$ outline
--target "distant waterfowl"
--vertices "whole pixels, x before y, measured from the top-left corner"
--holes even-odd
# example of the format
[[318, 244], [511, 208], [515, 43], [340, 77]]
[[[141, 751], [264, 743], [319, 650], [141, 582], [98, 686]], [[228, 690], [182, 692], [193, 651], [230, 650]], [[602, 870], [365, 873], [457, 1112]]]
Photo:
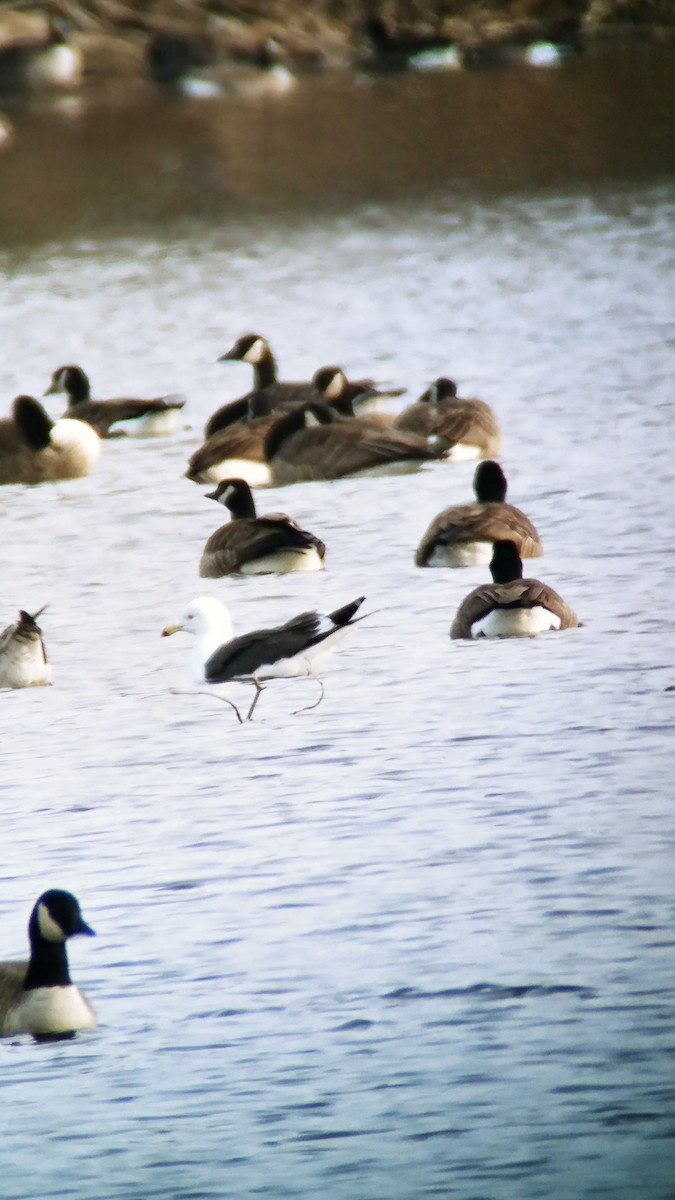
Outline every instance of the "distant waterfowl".
[[202, 555], [199, 574], [203, 577], [219, 577], [234, 573], [249, 575], [321, 570], [324, 566], [325, 544], [312, 534], [303, 530], [288, 516], [278, 513], [257, 516], [254, 502], [249, 485], [243, 479], [229, 479], [220, 482], [214, 492], [207, 495], [229, 509], [233, 519], [209, 536]]
[[0, 14], [0, 94], [15, 94], [71, 90], [78, 87], [82, 82], [83, 62], [81, 50], [70, 42], [65, 24], [57, 17], [48, 18], [45, 14], [14, 11]]
[[514, 542], [522, 558], [539, 557], [544, 551], [535, 527], [520, 509], [506, 503], [507, 481], [499, 464], [491, 460], [484, 460], [477, 466], [474, 476], [475, 503], [448, 507], [435, 517], [422, 537], [415, 556], [416, 565], [420, 567], [462, 567], [490, 563], [494, 541], [509, 539]]
[[21, 609], [17, 622], [6, 627], [0, 635], [0, 688], [19, 688], [48, 685], [51, 681], [51, 666], [48, 661], [41, 630], [37, 623], [37, 618], [44, 609], [32, 616]]
[[74, 365], [60, 367], [55, 371], [45, 395], [64, 393], [68, 396], [68, 409], [64, 415], [88, 423], [103, 439], [128, 434], [135, 436], [161, 436], [173, 432], [176, 424], [176, 415], [184, 406], [185, 400], [178, 396], [168, 396], [146, 400], [130, 398], [99, 400], [92, 399], [89, 379], [81, 367]]
[[404, 410], [395, 421], [397, 428], [411, 431], [424, 436], [434, 434], [444, 438], [451, 448], [447, 456], [450, 460], [464, 460], [499, 456], [501, 449], [501, 435], [494, 413], [487, 403], [479, 399], [458, 397], [456, 385], [452, 380], [442, 377], [435, 380], [417, 402]]
[[20, 396], [13, 403], [12, 417], [0, 420], [0, 484], [32, 484], [70, 479], [88, 475], [98, 459], [100, 452], [100, 439], [94, 430], [82, 422], [67, 418], [53, 422], [39, 402], [32, 397]]
[[409, 68], [418, 70], [455, 68], [462, 65], [461, 53], [457, 45], [447, 36], [409, 29], [393, 30], [381, 17], [370, 17], [363, 22], [360, 32], [366, 47], [365, 55], [361, 60], [361, 66], [370, 71], [381, 72], [403, 71]]
[[169, 636], [179, 631], [191, 632], [196, 638], [191, 661], [197, 683], [218, 684], [238, 680], [253, 682], [256, 693], [245, 719], [250, 719], [265, 682], [277, 678], [292, 678], [315, 675], [315, 670], [357, 620], [356, 614], [365, 597], [360, 598], [327, 615], [307, 611], [279, 626], [255, 631], [233, 638], [231, 622], [226, 608], [218, 601], [209, 597], [201, 597], [192, 601], [178, 622], [165, 627], [161, 636]]
[[266, 438], [265, 451], [273, 487], [308, 480], [331, 480], [350, 475], [399, 473], [416, 470], [424, 463], [444, 458], [447, 447], [442, 441], [434, 442], [402, 430], [373, 428], [357, 419], [339, 420], [326, 406], [313, 404], [296, 410], [280, 418], [271, 428]]
[[81, 991], [71, 982], [66, 947], [66, 940], [77, 935], [94, 936], [94, 931], [83, 919], [78, 901], [70, 892], [51, 888], [40, 896], [31, 913], [29, 924], [30, 957], [28, 962], [0, 962], [0, 1035], [7, 1036], [28, 1033], [39, 1039], [67, 1037], [80, 1030], [96, 1028], [96, 1018], [93, 1010]]
[[[218, 361], [245, 361], [254, 367], [254, 387], [243, 397], [222, 406], [210, 417], [204, 433], [207, 438], [227, 425], [252, 417], [265, 416], [281, 408], [287, 409], [319, 399], [323, 396], [324, 401], [338, 400], [337, 389], [341, 388], [341, 396], [347, 403], [349, 396], [354, 405], [379, 398], [399, 396], [404, 392], [404, 388], [380, 389], [369, 378], [349, 382], [339, 367], [325, 367], [316, 372], [310, 382], [279, 382], [277, 363], [266, 339], [257, 334], [246, 334], [239, 338], [231, 349], [219, 357]], [[336, 376], [333, 395], [326, 391], [326, 372], [334, 372]], [[341, 380], [337, 383], [337, 372], [340, 372]], [[323, 373], [323, 384], [317, 384]]]
[[450, 635], [451, 639], [468, 639], [480, 637], [530, 637], [546, 631], [572, 628], [580, 625], [576, 614], [551, 587], [535, 579], [523, 578], [522, 562], [513, 541], [507, 539], [495, 541], [490, 567], [493, 583], [476, 587], [462, 602], [451, 626]]
[[183, 34], [158, 30], [149, 39], [145, 52], [145, 72], [151, 80], [168, 90], [197, 99], [220, 98], [236, 94], [257, 95], [283, 95], [296, 85], [295, 76], [280, 62], [278, 45], [270, 38], [258, 42], [256, 49], [223, 45], [222, 39], [213, 36]]

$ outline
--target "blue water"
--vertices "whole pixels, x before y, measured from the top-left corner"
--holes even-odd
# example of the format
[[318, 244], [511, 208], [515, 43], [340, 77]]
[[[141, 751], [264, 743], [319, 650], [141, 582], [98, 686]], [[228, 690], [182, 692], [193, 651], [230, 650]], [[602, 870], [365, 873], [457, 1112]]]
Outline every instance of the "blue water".
[[[5, 565], [1, 623], [48, 602], [42, 623], [54, 671], [53, 688], [0, 693], [3, 834], [2, 957], [22, 957], [30, 906], [48, 885], [73, 889], [98, 938], [71, 946], [71, 971], [99, 1013], [96, 1033], [48, 1046], [21, 1037], [0, 1043], [5, 1200], [175, 1197], [516, 1200], [671, 1200], [675, 1193], [675, 1027], [672, 772], [675, 666], [671, 596], [674, 187], [666, 180], [537, 191], [355, 203], [346, 211], [170, 221], [134, 237], [66, 238], [6, 249], [0, 262], [5, 297], [2, 393], [43, 392], [58, 364], [81, 361], [100, 395], [186, 393], [183, 427], [172, 440], [108, 443], [92, 477], [56, 486], [0, 490]], [[222, 518], [182, 474], [209, 412], [248, 387], [249, 369], [214, 361], [247, 328], [268, 336], [286, 378], [306, 378], [325, 362], [419, 391], [441, 373], [493, 404], [502, 426], [510, 497], [537, 523], [546, 549], [531, 571], [552, 584], [579, 612], [583, 628], [526, 642], [451, 644], [447, 632], [458, 604], [486, 570], [417, 571], [412, 553], [430, 518], [444, 506], [470, 497], [473, 464], [438, 464], [409, 477], [307, 484], [257, 495], [261, 511], [284, 509], [327, 542], [328, 568], [322, 576], [199, 581], [201, 547]], [[316, 698], [313, 681], [280, 681], [264, 691], [253, 722], [240, 728], [227, 706], [192, 692], [188, 638], [160, 639], [160, 631], [198, 593], [223, 598], [241, 633], [315, 606], [326, 611], [365, 593], [368, 615], [322, 671], [326, 697], [317, 709], [290, 715]]]

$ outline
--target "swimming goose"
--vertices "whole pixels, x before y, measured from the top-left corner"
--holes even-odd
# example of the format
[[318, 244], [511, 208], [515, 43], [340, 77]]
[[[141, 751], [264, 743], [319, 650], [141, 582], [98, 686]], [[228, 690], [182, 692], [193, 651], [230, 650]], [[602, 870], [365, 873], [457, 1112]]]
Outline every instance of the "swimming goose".
[[[239, 338], [233, 347], [216, 361], [245, 361], [254, 367], [254, 385], [252, 390], [240, 399], [222, 406], [210, 418], [204, 431], [207, 438], [225, 426], [251, 416], [257, 417], [267, 415], [280, 407], [290, 407], [318, 399], [317, 390], [321, 390], [325, 400], [333, 398], [322, 389], [317, 388], [317, 371], [310, 382], [279, 382], [277, 363], [266, 339], [257, 334], [246, 334]], [[370, 378], [349, 383], [341, 371], [343, 395], [350, 391], [354, 403], [400, 395], [404, 392], [404, 388], [379, 389]], [[319, 370], [337, 372], [340, 368], [330, 367]]]
[[65, 416], [75, 418], [92, 426], [100, 436], [106, 438], [129, 434], [133, 436], [160, 436], [173, 432], [176, 422], [176, 413], [184, 407], [185, 400], [177, 396], [167, 396], [148, 400], [123, 398], [104, 400], [92, 400], [89, 379], [80, 366], [70, 365], [60, 367], [55, 371], [45, 395], [64, 393], [68, 396], [68, 407]]
[[460, 605], [449, 634], [452, 639], [468, 639], [480, 637], [504, 637], [533, 636], [542, 632], [576, 627], [580, 624], [575, 613], [552, 588], [537, 580], [523, 578], [522, 562], [514, 542], [506, 539], [495, 541], [490, 567], [493, 583], [476, 587]]
[[83, 57], [78, 47], [69, 43], [65, 24], [56, 17], [49, 18], [45, 14], [10, 12], [0, 15], [0, 94], [70, 90], [81, 85], [83, 72]]
[[29, 396], [20, 396], [14, 400], [12, 417], [0, 420], [0, 484], [29, 484], [70, 479], [88, 475], [98, 459], [100, 452], [100, 439], [94, 430], [82, 422], [66, 418], [53, 422], [38, 401]]
[[300, 408], [281, 418], [272, 426], [266, 438], [265, 449], [273, 487], [306, 480], [332, 480], [349, 475], [402, 473], [418, 469], [422, 463], [443, 458], [448, 447], [441, 441], [435, 443], [403, 430], [373, 428], [357, 419], [340, 420], [325, 406], [312, 404], [304, 408]]
[[0, 688], [18, 688], [47, 685], [51, 682], [51, 666], [48, 661], [40, 627], [36, 622], [44, 608], [33, 616], [21, 609], [18, 621], [6, 628], [0, 635]]
[[490, 563], [494, 541], [506, 539], [512, 540], [523, 558], [539, 557], [543, 552], [541, 542], [534, 526], [520, 509], [506, 503], [507, 481], [499, 464], [491, 460], [485, 460], [478, 465], [474, 474], [475, 503], [448, 507], [435, 517], [422, 537], [415, 556], [416, 565], [420, 567], [462, 567]]
[[501, 436], [495, 416], [488, 404], [478, 399], [466, 399], [458, 397], [456, 385], [452, 380], [442, 377], [433, 382], [416, 403], [403, 410], [396, 420], [396, 427], [427, 436], [435, 434], [445, 439], [453, 447], [447, 456], [450, 460], [466, 460], [499, 456], [501, 449]]
[[280, 626], [254, 631], [232, 639], [230, 615], [220, 602], [210, 597], [194, 599], [177, 623], [165, 627], [161, 636], [169, 636], [179, 631], [190, 632], [196, 637], [192, 660], [196, 681], [200, 683], [217, 684], [238, 680], [253, 682], [256, 692], [246, 719], [250, 719], [265, 682], [275, 678], [293, 678], [314, 675], [316, 668], [344, 636], [350, 626], [360, 619], [355, 616], [365, 598], [361, 597], [325, 616], [316, 612], [305, 612]]
[[214, 492], [206, 496], [224, 505], [232, 515], [231, 521], [214, 532], [205, 545], [200, 564], [200, 577], [219, 577], [233, 573], [252, 575], [298, 571], [316, 571], [324, 568], [325, 544], [312, 534], [302, 530], [288, 515], [276, 513], [258, 517], [249, 485], [243, 479], [229, 479], [220, 482]]
[[[266, 460], [266, 437], [283, 412], [298, 410], [298, 401], [281, 400], [271, 412], [262, 412], [264, 391], [256, 395], [257, 406], [250, 397], [248, 402], [249, 418], [243, 422], [238, 420], [212, 434], [190, 458], [186, 476], [196, 482], [219, 482], [226, 478], [239, 476], [253, 486], [267, 486], [270, 482], [270, 470]], [[354, 398], [361, 395], [360, 386], [349, 382], [341, 368], [333, 366], [318, 369], [310, 386], [314, 399], [325, 404], [337, 415], [353, 415]]]
[[29, 923], [30, 961], [0, 963], [0, 1035], [5, 1036], [27, 1033], [37, 1038], [71, 1037], [78, 1030], [96, 1028], [96, 1018], [93, 1010], [79, 989], [71, 983], [66, 948], [67, 939], [78, 934], [93, 936], [94, 932], [83, 919], [78, 901], [71, 893], [58, 889], [50, 889], [41, 895], [33, 908]]

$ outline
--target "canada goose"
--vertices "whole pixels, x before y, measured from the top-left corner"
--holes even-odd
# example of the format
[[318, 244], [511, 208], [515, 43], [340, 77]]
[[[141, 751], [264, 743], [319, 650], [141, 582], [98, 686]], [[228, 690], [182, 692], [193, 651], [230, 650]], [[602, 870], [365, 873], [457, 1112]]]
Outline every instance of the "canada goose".
[[[317, 378], [321, 371], [338, 371], [335, 367], [320, 369], [309, 382], [283, 382], [278, 380], [278, 370], [276, 360], [266, 339], [257, 334], [245, 334], [237, 340], [234, 346], [216, 361], [245, 361], [254, 367], [254, 385], [252, 390], [243, 397], [222, 406], [210, 417], [204, 433], [207, 438], [225, 426], [248, 417], [266, 416], [281, 407], [288, 408], [318, 399], [317, 390], [329, 401], [324, 388], [317, 388]], [[401, 395], [406, 390], [402, 388], [380, 389], [369, 379], [348, 382], [343, 372], [343, 395], [350, 393], [353, 403], [362, 403], [374, 399]]]
[[398, 72], [409, 68], [418, 70], [445, 67], [457, 67], [462, 65], [461, 52], [449, 37], [428, 33], [420, 33], [412, 30], [392, 31], [384, 20], [378, 17], [370, 17], [363, 22], [360, 28], [361, 37], [367, 48], [360, 64], [365, 70], [373, 72]]
[[60, 367], [55, 370], [45, 395], [64, 393], [68, 396], [68, 408], [65, 415], [87, 423], [95, 429], [100, 437], [108, 438], [128, 434], [135, 436], [160, 436], [173, 432], [176, 421], [176, 413], [184, 407], [185, 399], [172, 395], [148, 400], [123, 398], [104, 400], [92, 400], [89, 379], [80, 366], [70, 365]]
[[316, 668], [344, 636], [348, 628], [362, 618], [355, 616], [365, 597], [361, 597], [325, 616], [316, 612], [305, 612], [279, 626], [255, 631], [233, 638], [231, 622], [226, 608], [218, 601], [209, 597], [194, 599], [177, 623], [165, 627], [161, 636], [169, 636], [179, 631], [191, 632], [195, 637], [192, 661], [197, 683], [217, 684], [238, 680], [251, 681], [255, 687], [255, 695], [246, 719], [250, 719], [265, 682], [272, 679], [314, 676]]
[[280, 61], [278, 44], [272, 39], [258, 40], [256, 46], [232, 45], [231, 38], [223, 37], [224, 27], [220, 37], [197, 34], [193, 35], [158, 30], [152, 35], [145, 48], [145, 66], [148, 77], [168, 90], [195, 98], [210, 98], [241, 94], [250, 96], [287, 93], [296, 85], [295, 77]]
[[23, 610], [19, 612], [18, 621], [6, 628], [0, 635], [0, 688], [18, 688], [47, 685], [51, 682], [51, 666], [48, 661], [40, 627], [37, 623], [37, 618], [44, 609], [32, 616]]
[[575, 613], [552, 588], [537, 580], [523, 578], [522, 562], [515, 544], [511, 539], [495, 541], [490, 567], [493, 583], [476, 587], [460, 605], [449, 634], [452, 639], [469, 639], [479, 637], [504, 637], [533, 636], [542, 632], [576, 627], [580, 624]]
[[95, 431], [82, 422], [66, 418], [53, 422], [38, 401], [29, 396], [20, 396], [14, 400], [12, 417], [0, 420], [0, 484], [29, 484], [70, 479], [88, 475], [98, 459], [100, 452], [100, 440]]
[[0, 93], [8, 94], [13, 93], [69, 90], [78, 87], [82, 83], [83, 61], [79, 48], [68, 41], [66, 26], [58, 17], [48, 17], [43, 14], [13, 11], [0, 15]]
[[78, 901], [71, 893], [58, 889], [50, 889], [41, 895], [33, 908], [29, 922], [30, 957], [28, 962], [0, 962], [0, 1036], [28, 1033], [38, 1038], [63, 1037], [71, 1036], [78, 1030], [96, 1028], [96, 1018], [93, 1010], [79, 989], [71, 983], [66, 948], [66, 939], [79, 934], [93, 936], [95, 932], [83, 920]]
[[438, 378], [416, 402], [404, 410], [395, 421], [396, 427], [427, 436], [435, 434], [445, 439], [452, 448], [446, 457], [452, 460], [466, 460], [499, 456], [501, 449], [501, 436], [495, 416], [488, 404], [478, 399], [458, 398], [456, 384], [447, 378]]
[[296, 410], [278, 420], [271, 428], [266, 438], [265, 449], [273, 487], [306, 480], [324, 480], [337, 479], [348, 475], [397, 473], [415, 470], [423, 463], [443, 458], [448, 447], [442, 442], [434, 443], [404, 430], [371, 428], [357, 419], [340, 421], [326, 406], [313, 404]]
[[325, 544], [312, 534], [303, 530], [288, 516], [278, 513], [258, 517], [249, 485], [243, 479], [229, 479], [220, 482], [213, 493], [207, 493], [207, 497], [224, 505], [232, 515], [231, 521], [214, 532], [205, 545], [200, 564], [200, 577], [219, 577], [233, 573], [248, 575], [320, 570], [324, 568]]
[[[229, 477], [240, 476], [253, 486], [267, 486], [270, 482], [270, 470], [266, 460], [266, 439], [269, 432], [284, 412], [298, 410], [298, 401], [280, 400], [272, 412], [249, 414], [249, 419], [229, 424], [210, 436], [190, 458], [185, 476], [197, 482], [218, 482]], [[329, 366], [317, 370], [310, 386], [314, 399], [327, 405], [335, 415], [353, 415], [354, 398], [361, 395], [360, 385], [350, 384], [340, 366]], [[260, 402], [265, 394], [264, 390], [256, 397]]]
[[487, 564], [491, 560], [493, 543], [498, 540], [509, 539], [515, 543], [522, 558], [539, 557], [543, 552], [541, 542], [534, 526], [520, 509], [506, 503], [507, 481], [499, 464], [491, 460], [484, 460], [476, 467], [473, 484], [476, 497], [476, 503], [448, 507], [435, 517], [422, 537], [415, 556], [416, 565], [420, 567], [459, 567]]

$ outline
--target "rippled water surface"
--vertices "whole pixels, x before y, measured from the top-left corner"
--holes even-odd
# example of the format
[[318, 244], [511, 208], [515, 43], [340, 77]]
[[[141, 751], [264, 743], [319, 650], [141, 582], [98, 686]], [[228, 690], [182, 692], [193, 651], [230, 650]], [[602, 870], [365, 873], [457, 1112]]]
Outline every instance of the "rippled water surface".
[[[252, 152], [247, 188], [223, 209], [217, 155], [195, 210], [181, 185], [179, 212], [140, 209], [137, 159], [106, 234], [107, 199], [90, 191], [63, 201], [72, 147], [31, 116], [19, 152], [25, 167], [47, 137], [53, 150], [35, 190], [58, 185], [60, 199], [4, 239], [2, 395], [41, 394], [59, 363], [82, 362], [100, 395], [186, 393], [183, 427], [172, 440], [109, 442], [92, 477], [55, 486], [2, 488], [3, 621], [48, 602], [42, 622], [54, 668], [54, 687], [0, 695], [3, 827], [2, 956], [22, 955], [29, 908], [44, 886], [72, 888], [99, 937], [71, 948], [72, 971], [98, 1010], [99, 1030], [69, 1043], [2, 1042], [3, 1194], [10, 1200], [62, 1197], [326, 1197], [332, 1200], [673, 1198], [675, 1183], [675, 1027], [672, 772], [675, 666], [672, 613], [674, 189], [665, 158], [612, 171], [622, 147], [605, 128], [601, 177], [558, 169], [542, 188], [524, 165], [456, 189], [443, 172], [383, 195], [370, 156], [367, 183], [338, 205], [307, 174], [307, 195], [246, 203], [261, 160]], [[322, 576], [199, 581], [200, 549], [222, 516], [182, 474], [210, 411], [249, 386], [249, 368], [214, 361], [247, 328], [267, 334], [286, 378], [305, 378], [325, 362], [407, 387], [412, 398], [441, 373], [492, 403], [504, 430], [504, 463], [513, 499], [536, 521], [547, 551], [532, 567], [577, 609], [583, 628], [533, 641], [463, 645], [447, 638], [455, 607], [486, 571], [417, 571], [412, 552], [432, 515], [470, 495], [473, 464], [437, 465], [407, 477], [303, 485], [258, 495], [260, 508], [284, 509], [328, 543], [328, 568]], [[290, 715], [316, 697], [312, 681], [281, 681], [266, 689], [253, 722], [240, 728], [227, 707], [192, 691], [188, 638], [160, 641], [160, 629], [200, 592], [226, 600], [238, 632], [366, 593], [368, 613], [324, 669], [325, 699], [316, 710]], [[367, 84], [375, 124], [393, 104], [404, 122], [408, 83]], [[441, 112], [445, 81], [414, 83]], [[513, 141], [527, 143], [531, 125], [521, 111]], [[178, 123], [215, 118], [179, 108]], [[561, 74], [535, 86], [564, 90]]]

